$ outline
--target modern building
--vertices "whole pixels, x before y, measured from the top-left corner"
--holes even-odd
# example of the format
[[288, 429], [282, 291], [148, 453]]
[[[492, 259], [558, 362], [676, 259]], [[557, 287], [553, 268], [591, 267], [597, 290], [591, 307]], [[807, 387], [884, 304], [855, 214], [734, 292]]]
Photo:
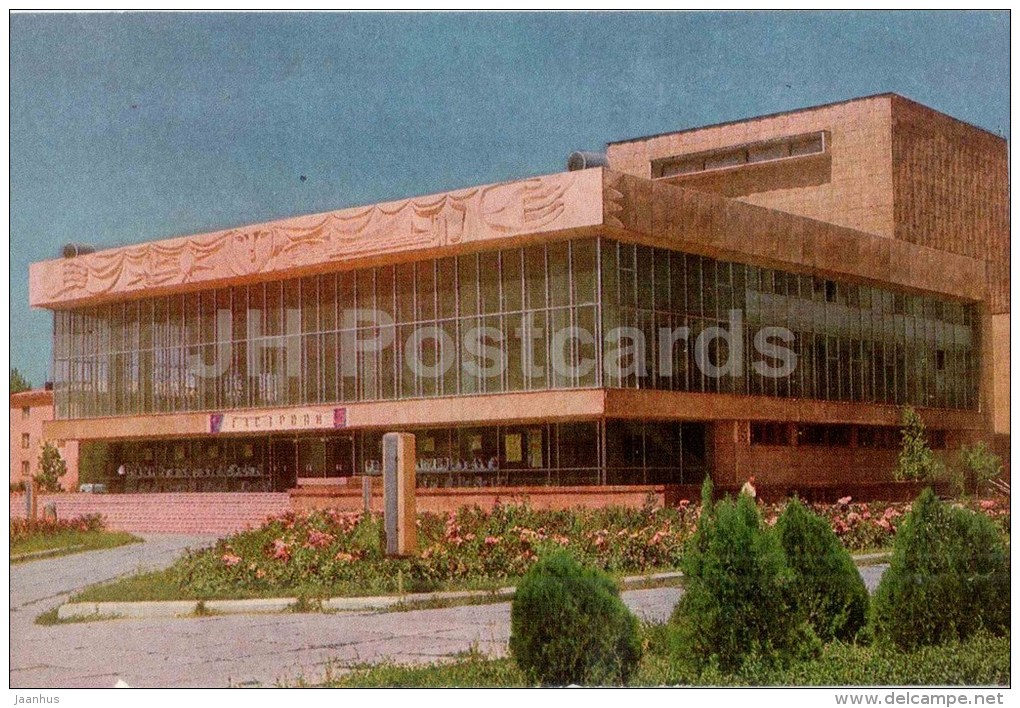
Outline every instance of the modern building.
[[737, 485], [753, 474], [761, 485], [796, 487], [867, 485], [891, 478], [903, 406], [912, 406], [926, 418], [934, 447], [952, 449], [981, 439], [1009, 447], [1009, 240], [1007, 146], [1003, 139], [892, 93], [611, 144], [591, 168], [78, 255], [31, 265], [31, 305], [54, 311], [53, 369], [56, 417], [44, 427], [49, 438], [108, 444], [108, 476], [123, 490], [281, 490], [378, 472], [382, 433], [397, 430], [415, 432], [421, 486], [649, 485], [698, 483], [709, 472], [720, 485]]
[[[54, 419], [53, 391], [46, 389], [35, 389], [10, 395], [10, 485], [26, 483], [40, 472], [40, 458], [43, 446], [47, 439], [44, 435], [44, 424]], [[64, 490], [72, 491], [77, 488], [78, 470], [78, 445], [76, 441], [49, 437], [49, 442], [53, 443], [66, 464], [67, 472], [59, 481]]]

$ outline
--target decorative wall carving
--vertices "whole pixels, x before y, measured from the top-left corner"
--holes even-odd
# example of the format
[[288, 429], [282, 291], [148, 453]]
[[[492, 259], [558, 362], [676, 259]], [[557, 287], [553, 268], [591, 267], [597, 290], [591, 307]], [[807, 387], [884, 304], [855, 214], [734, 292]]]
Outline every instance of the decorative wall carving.
[[600, 171], [555, 174], [516, 182], [478, 187], [437, 195], [289, 219], [281, 221], [103, 251], [71, 259], [56, 260], [32, 265], [32, 305], [53, 305], [106, 294], [135, 292], [149, 288], [246, 276], [275, 271], [281, 272], [327, 262], [339, 262], [392, 252], [436, 248], [533, 232], [600, 224], [602, 206], [588, 198], [602, 177]]

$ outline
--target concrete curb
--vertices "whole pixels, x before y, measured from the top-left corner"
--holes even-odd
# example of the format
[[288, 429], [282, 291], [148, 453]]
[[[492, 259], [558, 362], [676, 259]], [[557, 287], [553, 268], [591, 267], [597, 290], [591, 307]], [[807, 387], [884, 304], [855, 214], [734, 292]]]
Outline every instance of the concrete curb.
[[[292, 609], [298, 602], [298, 598], [263, 598], [236, 600], [207, 600], [202, 603], [203, 609], [208, 612], [216, 614], [272, 614], [286, 612]], [[198, 605], [194, 601], [192, 605]]]
[[[93, 602], [65, 603], [58, 608], [58, 620], [127, 618], [131, 619], [170, 618], [208, 613], [225, 615], [240, 614], [271, 614], [293, 611], [300, 601], [294, 597], [233, 600], [122, 602]], [[516, 587], [508, 586], [489, 591], [446, 591], [385, 596], [339, 597], [309, 601], [312, 610], [332, 612], [369, 612], [428, 603], [474, 599], [507, 600], [513, 596]], [[628, 576], [621, 581], [624, 586], [681, 577], [681, 573], [672, 572], [640, 576]]]
[[441, 601], [481, 598], [492, 599], [506, 599], [512, 596], [515, 590], [512, 586], [491, 591], [453, 591], [422, 593], [413, 593], [400, 596], [350, 597], [332, 598], [322, 601], [321, 608], [326, 611], [347, 612], [352, 612], [387, 609], [404, 605], [412, 606], [418, 604]]
[[[65, 603], [59, 607], [57, 615], [60, 620], [76, 619], [151, 618], [170, 618], [195, 615], [205, 612], [224, 615], [243, 614], [273, 614], [294, 611], [300, 600], [293, 597], [233, 600], [122, 602], [101, 602]], [[435, 602], [478, 599], [505, 600], [513, 596], [516, 587], [508, 586], [490, 591], [447, 591], [384, 596], [340, 597], [308, 601], [312, 609], [329, 612], [369, 612]], [[623, 587], [667, 580], [675, 580], [684, 577], [681, 572], [674, 571], [624, 577], [620, 583]], [[878, 562], [888, 558], [888, 553], [854, 555], [855, 564]]]
[[855, 565], [869, 565], [877, 563], [885, 562], [891, 559], [892, 555], [892, 551], [882, 552], [862, 554], [852, 556]]
[[85, 544], [78, 544], [69, 546], [21, 554], [10, 557], [9, 562], [12, 563], [43, 558], [76, 552], [87, 547]]

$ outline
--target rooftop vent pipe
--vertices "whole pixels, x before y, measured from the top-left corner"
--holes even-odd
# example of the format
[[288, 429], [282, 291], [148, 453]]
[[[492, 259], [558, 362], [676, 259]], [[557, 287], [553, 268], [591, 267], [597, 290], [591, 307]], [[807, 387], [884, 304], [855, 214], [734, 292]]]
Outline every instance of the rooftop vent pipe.
[[574, 151], [569, 156], [567, 162], [567, 167], [568, 171], [576, 171], [596, 167], [608, 167], [608, 161], [605, 153], [586, 151]]
[[96, 250], [95, 246], [87, 244], [77, 243], [67, 243], [62, 248], [62, 254], [64, 258], [73, 258], [95, 252]]

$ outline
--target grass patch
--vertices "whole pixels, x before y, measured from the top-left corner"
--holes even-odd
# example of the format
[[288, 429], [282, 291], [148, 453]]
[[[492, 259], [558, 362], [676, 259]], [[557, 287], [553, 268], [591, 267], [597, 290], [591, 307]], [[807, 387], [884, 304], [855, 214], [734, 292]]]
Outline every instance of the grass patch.
[[[55, 533], [35, 534], [12, 543], [10, 547], [11, 563], [18, 563], [88, 551], [112, 548], [143, 541], [141, 539], [127, 532], [95, 530], [84, 531], [78, 530], [66, 530]], [[36, 554], [45, 553], [44, 555], [23, 557], [27, 554]]]
[[53, 626], [62, 623], [58, 616], [58, 608], [55, 607], [50, 610], [39, 615], [35, 620], [35, 624], [43, 626]]
[[36, 617], [34, 624], [42, 626], [50, 626], [81, 623], [88, 623], [100, 621], [106, 621], [120, 618], [119, 616], [95, 615], [82, 616], [63, 619], [59, 618], [58, 613], [58, 608], [54, 608]]
[[425, 666], [409, 666], [389, 663], [368, 667], [356, 667], [349, 673], [326, 683], [327, 687], [350, 688], [373, 688], [388, 687], [411, 688], [478, 687], [525, 687], [530, 685], [524, 675], [511, 659], [489, 659], [475, 652], [470, 652], [449, 662], [436, 663]]
[[[907, 653], [878, 647], [829, 643], [818, 658], [797, 663], [782, 669], [748, 666], [738, 674], [729, 674], [710, 669], [697, 674], [674, 660], [667, 648], [670, 629], [666, 624], [645, 627], [645, 637], [648, 649], [630, 686], [690, 685], [695, 686], [853, 686], [920, 685], [974, 686], [1008, 685], [1010, 681], [1010, 637], [977, 636], [965, 642], [921, 649]], [[452, 661], [420, 666], [409, 666], [387, 663], [369, 667], [355, 666], [348, 674], [327, 681], [324, 686], [349, 688], [362, 687], [525, 687], [530, 685], [511, 658], [489, 659], [473, 651]]]

